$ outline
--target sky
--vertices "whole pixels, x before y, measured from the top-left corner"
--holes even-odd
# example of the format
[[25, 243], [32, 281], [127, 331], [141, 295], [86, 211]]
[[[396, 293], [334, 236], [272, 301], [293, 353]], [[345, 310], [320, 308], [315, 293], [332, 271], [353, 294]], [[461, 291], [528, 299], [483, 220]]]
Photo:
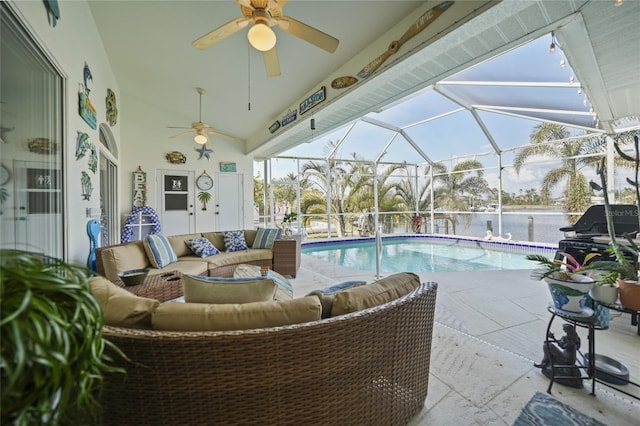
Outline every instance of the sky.
[[[528, 113], [540, 118], [571, 121], [579, 126], [592, 127], [596, 117], [590, 113], [590, 103], [557, 41], [555, 52], [550, 52], [551, 34], [537, 39], [447, 78], [440, 86], [449, 95], [475, 106], [493, 111], [478, 110], [478, 114], [499, 149], [504, 150], [528, 144], [530, 133], [542, 121], [513, 116], [525, 114], [519, 108], [524, 107], [536, 110]], [[484, 176], [492, 187], [498, 187], [498, 158], [489, 140], [470, 112], [441, 94], [428, 88], [385, 110], [368, 114], [371, 118], [402, 128], [429, 158], [434, 161], [475, 154], [491, 154], [476, 157], [488, 168]], [[348, 125], [327, 134], [314, 136], [312, 143], [305, 143], [280, 155], [325, 158], [327, 143], [344, 139], [339, 151], [342, 158], [349, 158], [354, 151], [367, 160], [373, 160], [387, 147], [384, 161], [418, 163], [426, 163], [401, 134], [359, 120], [347, 134]], [[515, 154], [507, 151], [503, 156], [503, 189], [509, 193], [518, 193], [520, 189], [539, 188], [542, 177], [547, 171], [559, 165], [559, 160], [549, 161], [529, 167], [525, 166], [518, 175], [510, 165]], [[295, 172], [294, 161], [273, 160], [272, 167], [274, 179], [280, 179], [290, 172]], [[572, 136], [585, 134], [583, 128], [566, 126]], [[516, 87], [506, 86], [500, 82], [529, 83]], [[564, 115], [550, 114], [550, 110], [572, 111]], [[597, 179], [594, 171], [587, 171], [587, 179]], [[454, 159], [446, 163], [449, 168], [456, 163]], [[546, 83], [552, 83], [554, 87], [546, 87]], [[480, 85], [476, 82], [491, 82]]]

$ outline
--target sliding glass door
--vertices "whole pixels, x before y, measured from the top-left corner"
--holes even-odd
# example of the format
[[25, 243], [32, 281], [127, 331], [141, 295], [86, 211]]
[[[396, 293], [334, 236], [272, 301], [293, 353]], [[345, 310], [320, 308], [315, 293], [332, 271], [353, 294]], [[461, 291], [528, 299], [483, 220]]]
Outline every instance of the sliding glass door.
[[63, 78], [20, 24], [7, 4], [3, 2], [0, 6], [0, 130], [0, 247], [22, 249], [62, 258], [64, 254], [63, 214], [64, 210], [64, 175], [62, 171], [64, 143], [63, 136]]

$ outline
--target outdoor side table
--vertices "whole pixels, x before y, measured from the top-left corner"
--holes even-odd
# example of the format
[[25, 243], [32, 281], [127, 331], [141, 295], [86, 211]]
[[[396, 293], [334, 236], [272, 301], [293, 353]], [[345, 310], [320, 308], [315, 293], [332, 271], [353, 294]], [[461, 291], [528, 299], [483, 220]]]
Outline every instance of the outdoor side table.
[[138, 296], [155, 299], [162, 303], [168, 301], [178, 298], [183, 296], [183, 289], [181, 279], [183, 274], [178, 271], [171, 271], [167, 272], [148, 275], [143, 283], [135, 286], [125, 286], [122, 281], [115, 282], [128, 291]]
[[[586, 371], [586, 375], [580, 375], [580, 380], [591, 379], [592, 381], [591, 395], [595, 395], [595, 340], [596, 318], [593, 309], [590, 315], [579, 313], [573, 313], [555, 308], [554, 306], [548, 306], [547, 310], [552, 314], [547, 326], [544, 344], [549, 348], [553, 341], [550, 337], [550, 330], [555, 318], [558, 317], [574, 326], [588, 329], [588, 362], [586, 365], [579, 358], [574, 365], [554, 365], [553, 357], [549, 357], [551, 377], [549, 385], [547, 389], [547, 393], [551, 394], [552, 387], [556, 379], [572, 379], [577, 377], [571, 376], [562, 376], [556, 375], [556, 369], [563, 368], [575, 368]], [[583, 354], [579, 349], [577, 353], [584, 358]]]

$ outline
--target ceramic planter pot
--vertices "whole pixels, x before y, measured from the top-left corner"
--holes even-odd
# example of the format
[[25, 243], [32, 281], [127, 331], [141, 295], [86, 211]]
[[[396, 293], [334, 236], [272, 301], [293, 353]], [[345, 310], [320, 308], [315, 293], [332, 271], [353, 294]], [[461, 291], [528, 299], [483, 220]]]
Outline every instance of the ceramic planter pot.
[[611, 285], [595, 285], [590, 291], [590, 296], [595, 300], [601, 302], [605, 304], [613, 304], [617, 301], [619, 292], [618, 287]]
[[634, 281], [618, 279], [618, 283], [620, 290], [620, 300], [621, 304], [627, 308], [637, 311], [640, 311], [640, 283]]
[[569, 280], [560, 279], [555, 276], [550, 276], [543, 278], [548, 286], [555, 308], [570, 312], [581, 313], [582, 309], [585, 304], [587, 295], [594, 285], [594, 279], [580, 274], [572, 274]]

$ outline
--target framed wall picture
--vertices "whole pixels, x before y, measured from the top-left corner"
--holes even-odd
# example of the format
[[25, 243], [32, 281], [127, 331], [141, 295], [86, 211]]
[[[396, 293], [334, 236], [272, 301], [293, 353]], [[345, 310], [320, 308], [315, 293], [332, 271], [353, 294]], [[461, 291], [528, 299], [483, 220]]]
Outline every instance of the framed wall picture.
[[234, 162], [220, 162], [220, 171], [223, 172], [236, 172], [237, 170], [236, 163]]

